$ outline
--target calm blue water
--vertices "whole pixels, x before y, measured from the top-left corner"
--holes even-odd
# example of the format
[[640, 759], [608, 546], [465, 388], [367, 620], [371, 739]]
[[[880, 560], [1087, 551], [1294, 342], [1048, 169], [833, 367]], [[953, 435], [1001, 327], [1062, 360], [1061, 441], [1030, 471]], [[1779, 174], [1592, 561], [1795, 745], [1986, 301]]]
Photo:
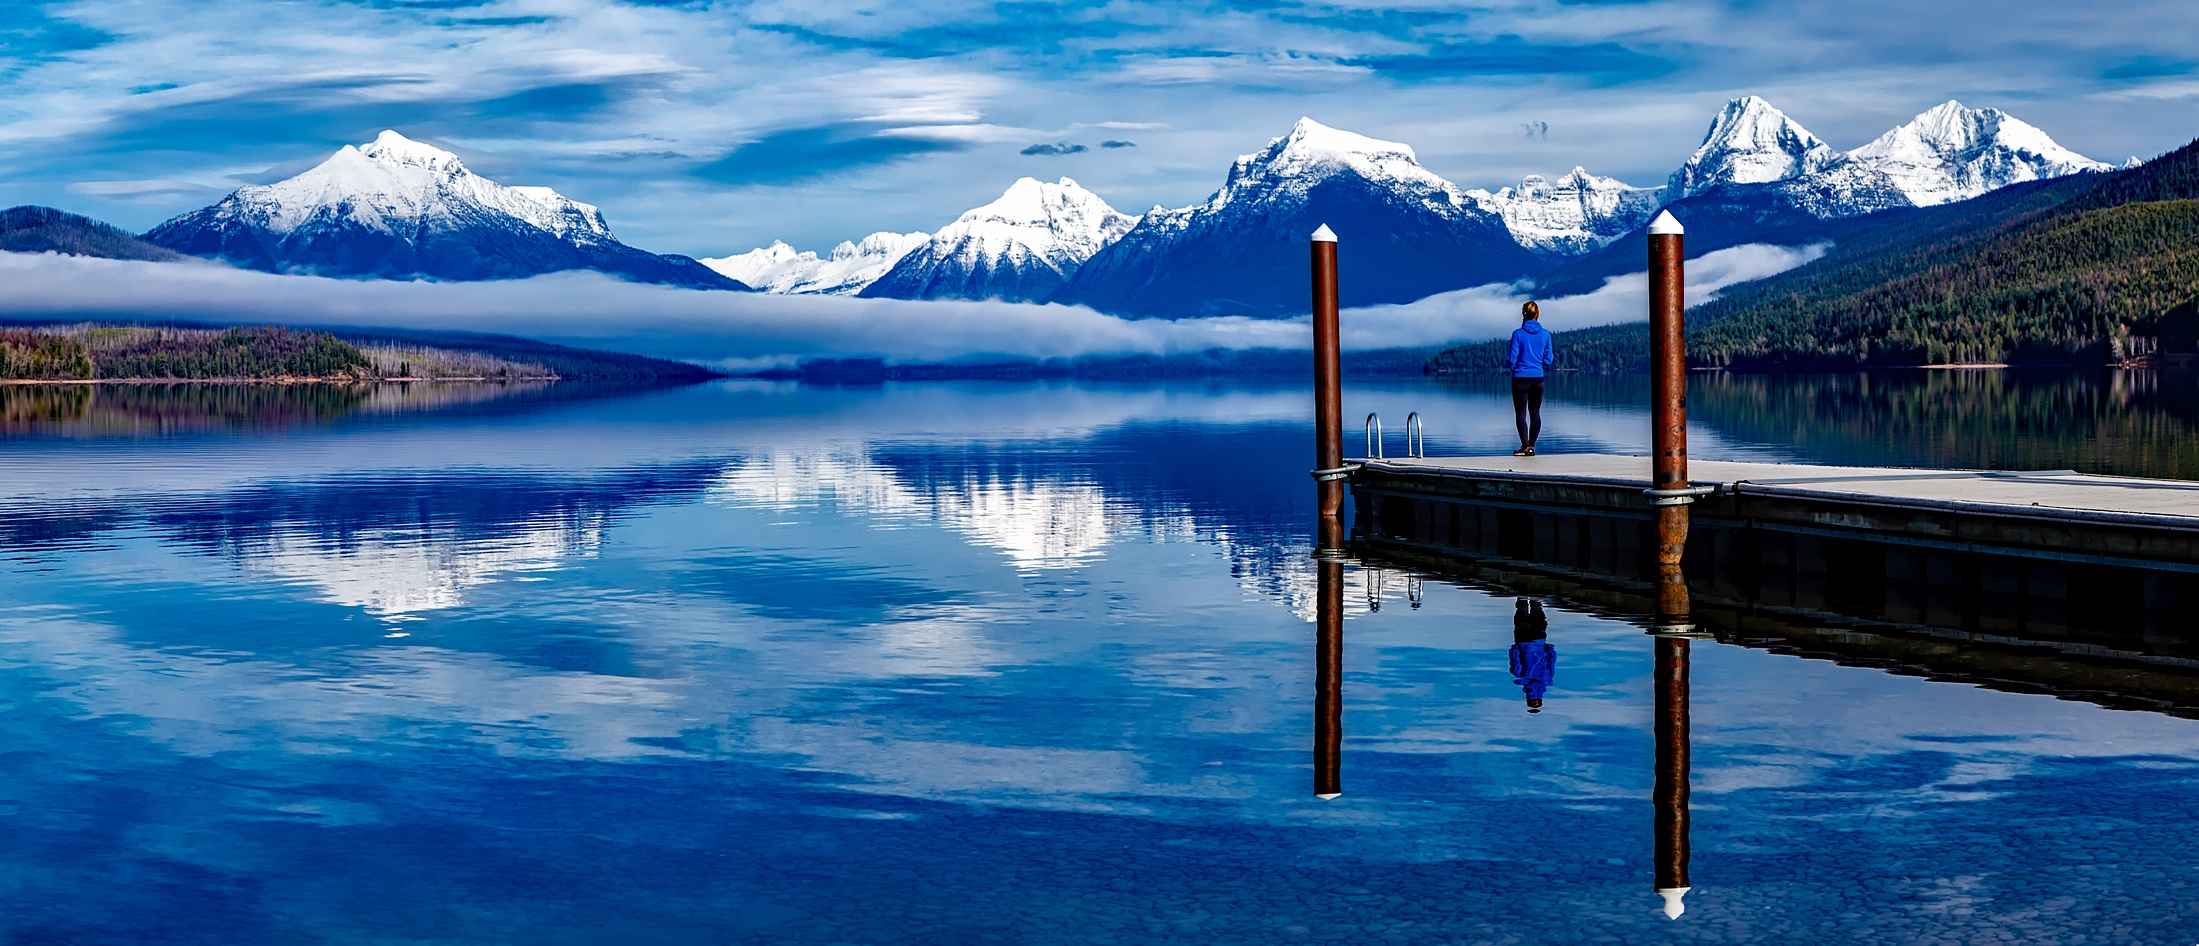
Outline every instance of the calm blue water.
[[[1557, 671], [1542, 712], [1531, 715], [1508, 667], [1515, 594], [1354, 563], [1345, 567], [1342, 798], [1312, 796], [1315, 640], [1307, 395], [1296, 387], [949, 384], [840, 389], [733, 383], [608, 399], [542, 394], [459, 403], [138, 392], [0, 397], [0, 938], [27, 943], [1074, 943], [2199, 942], [2199, 721], [1710, 642], [1692, 644], [1692, 891], [1675, 921], [1652, 890], [1652, 642], [1637, 621], [1545, 588]], [[1789, 384], [1737, 381], [1697, 392], [1697, 456], [1921, 462], [2041, 457], [2042, 464], [2194, 476], [2184, 389], [2097, 380]], [[1509, 417], [1493, 385], [1354, 388], [1347, 410], [1428, 414], [1431, 452], [1509, 450]], [[1641, 450], [1648, 424], [1623, 385], [1556, 389], [1543, 449]]]

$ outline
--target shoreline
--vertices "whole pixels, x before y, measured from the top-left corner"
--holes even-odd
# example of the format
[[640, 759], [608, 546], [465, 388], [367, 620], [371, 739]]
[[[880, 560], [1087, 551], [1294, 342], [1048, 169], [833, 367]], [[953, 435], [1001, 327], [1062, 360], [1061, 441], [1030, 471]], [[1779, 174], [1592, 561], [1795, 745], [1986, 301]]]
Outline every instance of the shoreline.
[[444, 383], [491, 384], [546, 382], [561, 382], [563, 377], [555, 375], [500, 377], [476, 376], [431, 378], [413, 377], [374, 378], [289, 376], [262, 378], [104, 378], [82, 379], [0, 379], [0, 386], [148, 386], [171, 385], [269, 385], [284, 386], [317, 385], [437, 384]]

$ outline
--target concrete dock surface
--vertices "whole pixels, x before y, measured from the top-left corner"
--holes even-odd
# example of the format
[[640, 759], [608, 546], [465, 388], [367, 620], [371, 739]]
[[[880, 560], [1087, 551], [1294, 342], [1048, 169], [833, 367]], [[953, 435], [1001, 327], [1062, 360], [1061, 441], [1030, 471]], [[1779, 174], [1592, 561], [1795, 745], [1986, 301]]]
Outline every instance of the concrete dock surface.
[[[1691, 460], [1688, 473], [1695, 486], [1715, 487], [1720, 495], [1781, 497], [1939, 510], [2199, 530], [2199, 482], [2084, 474], [2068, 470], [2034, 471], [1995, 471], [1829, 466], [1808, 464]], [[1360, 462], [1370, 471], [1410, 475], [1451, 475], [1593, 485], [1649, 487], [1651, 471], [1650, 457], [1605, 454], [1547, 454], [1530, 457], [1496, 456], [1368, 459]]]

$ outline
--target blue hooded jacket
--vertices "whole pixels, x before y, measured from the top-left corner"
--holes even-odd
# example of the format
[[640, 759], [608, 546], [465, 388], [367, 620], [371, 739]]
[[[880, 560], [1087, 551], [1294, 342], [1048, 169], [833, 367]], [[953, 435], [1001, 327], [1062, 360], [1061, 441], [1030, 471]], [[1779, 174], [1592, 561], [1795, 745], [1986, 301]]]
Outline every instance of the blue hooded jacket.
[[1515, 643], [1510, 649], [1509, 668], [1513, 676], [1514, 685], [1520, 686], [1527, 698], [1541, 700], [1554, 681], [1556, 657], [1554, 646], [1545, 640], [1535, 640]]
[[1542, 328], [1538, 320], [1527, 320], [1511, 336], [1507, 363], [1513, 378], [1542, 378], [1554, 364], [1554, 351], [1551, 334]]

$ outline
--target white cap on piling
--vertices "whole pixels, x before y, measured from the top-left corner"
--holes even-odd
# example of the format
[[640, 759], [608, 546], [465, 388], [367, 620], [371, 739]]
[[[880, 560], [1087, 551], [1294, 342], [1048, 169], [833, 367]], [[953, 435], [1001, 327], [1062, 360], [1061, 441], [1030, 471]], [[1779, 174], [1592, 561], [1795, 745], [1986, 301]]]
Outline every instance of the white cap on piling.
[[1680, 235], [1684, 233], [1684, 229], [1680, 222], [1667, 210], [1661, 210], [1649, 225], [1648, 233], [1652, 235]]
[[1311, 235], [1311, 240], [1315, 242], [1337, 242], [1337, 236], [1333, 230], [1324, 223]]
[[1662, 911], [1668, 919], [1677, 920], [1685, 911], [1684, 896], [1692, 887], [1679, 887], [1675, 888], [1661, 888], [1656, 891], [1664, 900]]

